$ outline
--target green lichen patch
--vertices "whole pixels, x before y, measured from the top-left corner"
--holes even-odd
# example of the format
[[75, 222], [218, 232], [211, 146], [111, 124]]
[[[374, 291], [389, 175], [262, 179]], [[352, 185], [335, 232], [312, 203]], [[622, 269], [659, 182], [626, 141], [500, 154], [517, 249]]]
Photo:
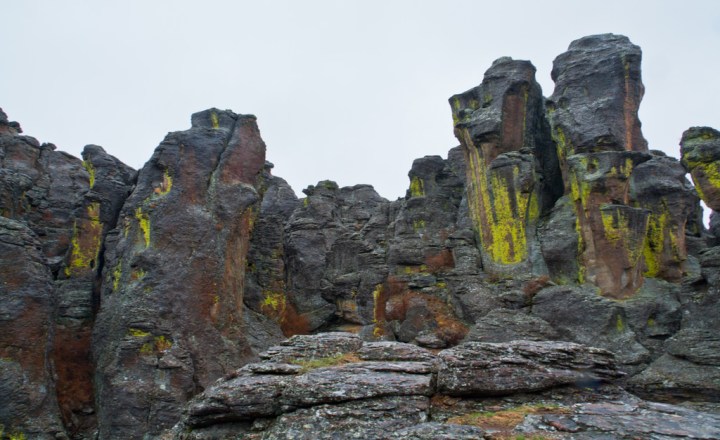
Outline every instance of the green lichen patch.
[[135, 211], [135, 218], [138, 222], [140, 230], [142, 234], [146, 248], [150, 246], [151, 235], [150, 230], [150, 220], [148, 214], [143, 212], [142, 207], [138, 207]]
[[89, 186], [92, 190], [95, 184], [95, 170], [93, 164], [89, 161], [82, 161], [82, 165], [88, 173], [89, 177]]
[[97, 201], [88, 205], [86, 209], [88, 218], [76, 220], [73, 227], [73, 234], [71, 240], [71, 245], [69, 261], [64, 270], [65, 275], [69, 277], [81, 275], [94, 268], [99, 254], [102, 243], [103, 223], [99, 220], [100, 212], [100, 205]]
[[410, 189], [410, 193], [411, 197], [421, 197], [425, 195], [424, 184], [423, 180], [416, 176], [411, 177]]

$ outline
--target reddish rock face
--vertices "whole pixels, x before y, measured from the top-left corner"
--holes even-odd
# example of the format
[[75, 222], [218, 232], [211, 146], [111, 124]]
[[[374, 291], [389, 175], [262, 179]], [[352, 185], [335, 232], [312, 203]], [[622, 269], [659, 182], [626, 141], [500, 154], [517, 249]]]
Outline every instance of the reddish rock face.
[[629, 179], [634, 167], [650, 158], [648, 154], [629, 152], [604, 152], [569, 156], [568, 161], [571, 195], [577, 217], [576, 226], [579, 238], [578, 249], [581, 261], [580, 282], [588, 281], [598, 286], [604, 295], [615, 298], [625, 298], [631, 296], [643, 283], [643, 267], [642, 260], [649, 212], [643, 209], [628, 206], [629, 196]]
[[[686, 255], [684, 243], [685, 225], [691, 200], [686, 201], [688, 209], [680, 207], [674, 220], [667, 215], [667, 204], [670, 197], [674, 205], [688, 193], [682, 186], [682, 177], [672, 177], [673, 184], [664, 190], [667, 194], [658, 195], [640, 181], [649, 177], [651, 166], [642, 166], [652, 157], [646, 153], [648, 144], [643, 138], [637, 113], [644, 91], [640, 76], [641, 49], [622, 36], [607, 34], [587, 37], [574, 41], [567, 51], [555, 59], [552, 76], [556, 83], [555, 91], [548, 101], [548, 111], [563, 177], [565, 194], [569, 196], [574, 207], [578, 237], [579, 282], [589, 281], [598, 286], [603, 295], [614, 298], [628, 298], [643, 284], [644, 274], [677, 281], [683, 272], [681, 267]], [[632, 178], [636, 182], [633, 202], [628, 197]]]
[[185, 401], [218, 378], [252, 358], [252, 353], [243, 333], [242, 305], [250, 235], [258, 210], [259, 195], [255, 187], [263, 167], [265, 147], [253, 117], [213, 109], [193, 115], [191, 130], [169, 134], [140, 173], [137, 186], [124, 205], [115, 235], [116, 244], [108, 246], [101, 304], [94, 335], [97, 369], [100, 433], [102, 437], [131, 438], [159, 432], [175, 423]]
[[525, 270], [533, 265], [530, 257], [535, 235], [534, 230], [542, 209], [553, 203], [557, 195], [552, 189], [553, 177], [557, 177], [556, 164], [544, 116], [541, 90], [534, 78], [535, 69], [530, 62], [501, 58], [487, 71], [482, 85], [450, 99], [455, 127], [455, 134], [462, 145], [467, 165], [466, 169], [469, 212], [482, 243], [483, 265], [486, 271], [499, 274], [511, 270]]
[[685, 264], [687, 259], [686, 232], [689, 217], [691, 218], [698, 206], [698, 197], [685, 176], [686, 172], [678, 160], [662, 155], [655, 155], [652, 159], [635, 167], [630, 179], [630, 197], [632, 205], [649, 210], [648, 231], [643, 250], [645, 276], [661, 278], [671, 282], [678, 282], [685, 274]]
[[53, 294], [52, 276], [45, 264], [36, 235], [20, 222], [0, 217], [0, 293], [0, 389], [4, 392], [0, 402], [0, 422], [8, 434], [21, 433], [30, 438], [46, 439], [55, 438], [53, 434], [62, 431], [49, 363], [48, 350], [52, 328]]

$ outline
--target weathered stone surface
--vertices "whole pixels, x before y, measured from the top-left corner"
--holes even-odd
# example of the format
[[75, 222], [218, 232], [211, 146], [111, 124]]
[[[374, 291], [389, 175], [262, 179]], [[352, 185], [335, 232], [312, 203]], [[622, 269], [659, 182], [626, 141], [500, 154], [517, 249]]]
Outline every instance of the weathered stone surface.
[[572, 407], [571, 413], [539, 416], [525, 422], [523, 429], [534, 432], [558, 431], [562, 438], [575, 439], [635, 439], [639, 438], [658, 439], [676, 439], [680, 438], [697, 439], [712, 439], [720, 436], [720, 416], [696, 411], [678, 406], [637, 400], [613, 401], [593, 403], [580, 403]]
[[548, 108], [561, 162], [572, 154], [605, 151], [647, 151], [647, 143], [643, 137], [638, 116], [638, 109], [644, 93], [641, 77], [641, 50], [623, 35], [603, 34], [583, 37], [571, 43], [567, 51], [554, 59], [551, 75], [556, 84], [554, 93], [549, 99]]
[[92, 328], [99, 303], [101, 275], [105, 263], [104, 256], [105, 236], [115, 227], [122, 205], [132, 190], [137, 174], [134, 170], [105, 152], [103, 148], [95, 145], [89, 145], [84, 148], [82, 165], [89, 177], [89, 187], [82, 200], [75, 210], [72, 237], [64, 265], [56, 281], [57, 310], [53, 346], [53, 363], [55, 370], [58, 400], [65, 424], [71, 433], [89, 435], [96, 429], [97, 423], [95, 416], [94, 375], [91, 351]]
[[710, 127], [692, 127], [683, 133], [681, 141], [681, 161], [686, 170], [691, 174], [695, 187], [699, 195], [710, 208], [716, 211], [720, 211], [720, 132]]
[[427, 411], [429, 407], [429, 399], [421, 396], [404, 396], [402, 397], [388, 397], [349, 402], [337, 405], [322, 405], [306, 409], [302, 409], [280, 416], [260, 438], [269, 440], [276, 439], [330, 439], [351, 438], [374, 439], [397, 438], [391, 436], [393, 432], [423, 423], [427, 420]]
[[262, 417], [272, 417], [280, 414], [282, 392], [290, 379], [283, 375], [244, 375], [218, 383], [193, 399], [187, 406], [185, 425], [194, 428], [237, 421], [250, 420]]
[[362, 346], [362, 341], [358, 336], [348, 333], [333, 332], [329, 333], [322, 333], [315, 335], [296, 335], [276, 346], [272, 347], [258, 356], [262, 359], [274, 362], [286, 362], [295, 360], [332, 357], [348, 353], [354, 352]]
[[254, 218], [258, 210], [259, 195], [256, 186], [265, 163], [265, 145], [260, 137], [254, 117], [212, 109], [192, 115], [192, 129], [168, 134], [138, 176], [137, 186], [122, 208], [115, 246], [107, 252], [100, 311], [94, 329], [94, 345], [96, 354], [100, 436], [133, 438], [143, 434], [153, 435], [174, 424], [179, 418], [181, 405], [215, 380], [251, 359], [253, 355], [242, 331], [242, 307], [247, 251]]
[[628, 381], [628, 385], [635, 391], [648, 395], [667, 397], [675, 397], [695, 399], [707, 399], [716, 400], [720, 393], [720, 366], [699, 364], [668, 354], [664, 354], [640, 373], [634, 376]]
[[50, 272], [41, 253], [41, 244], [36, 236], [25, 224], [0, 216], [0, 298], [0, 396], [0, 423], [8, 434], [17, 434], [19, 438], [54, 439], [56, 434], [60, 435], [63, 431], [58, 408], [48, 353], [51, 345], [53, 302], [54, 291]]
[[[260, 188], [262, 199], [260, 210], [254, 225], [248, 253], [248, 261], [244, 300], [245, 305], [254, 313], [263, 316], [276, 325], [263, 325], [269, 335], [261, 340], [250, 341], [255, 351], [260, 352], [283, 340], [282, 333], [274, 332], [273, 327], [283, 327], [289, 335], [294, 332], [295, 317], [293, 313], [293, 305], [288, 303], [286, 295], [286, 286], [287, 274], [284, 256], [285, 225], [298, 205], [298, 199], [288, 184], [282, 179], [271, 175], [272, 164], [267, 161], [262, 178], [262, 184]], [[248, 328], [248, 334], [258, 335], [262, 333], [259, 329]], [[247, 323], [257, 322], [259, 326], [265, 320], [258, 316]]]
[[496, 309], [479, 319], [471, 328], [463, 342], [507, 342], [518, 340], [544, 341], [561, 339], [558, 333], [547, 322], [542, 319], [527, 313], [514, 310], [504, 309]]
[[283, 393], [283, 402], [290, 406], [310, 406], [325, 403], [339, 402], [389, 396], [402, 396], [423, 395], [428, 396], [433, 393], [432, 372], [432, 365], [424, 362], [375, 362], [369, 361], [333, 367], [315, 369], [298, 377], [290, 383]]
[[475, 440], [483, 438], [486, 432], [478, 427], [445, 423], [429, 422], [407, 428], [394, 432], [390, 438], [396, 439], [415, 440]]
[[427, 350], [412, 344], [397, 342], [382, 341], [378, 342], [373, 342], [365, 343], [357, 352], [360, 359], [367, 361], [430, 361], [435, 358], [433, 354]]
[[556, 286], [543, 289], [533, 298], [532, 313], [550, 324], [564, 340], [606, 349], [615, 352], [619, 363], [634, 365], [649, 360], [649, 351], [638, 342], [636, 334], [630, 325], [625, 312], [619, 303], [599, 296], [595, 288], [583, 287]]
[[541, 212], [551, 206], [559, 195], [555, 183], [558, 177], [556, 156], [553, 149], [545, 116], [541, 89], [534, 77], [536, 69], [530, 62], [500, 57], [486, 73], [481, 85], [464, 93], [450, 98], [456, 137], [461, 142], [467, 165], [466, 173], [469, 213], [482, 246], [483, 264], [485, 272], [502, 273], [512, 268], [537, 269], [532, 259], [536, 224]]
[[650, 159], [650, 154], [631, 152], [601, 152], [574, 155], [567, 158], [570, 193], [577, 217], [576, 227], [579, 239], [578, 249], [581, 265], [578, 281], [583, 282], [588, 281], [598, 286], [603, 295], [613, 298], [628, 298], [642, 286], [643, 278], [642, 256], [648, 228], [649, 210], [629, 206], [629, 179], [634, 167]]
[[613, 354], [605, 350], [587, 347], [572, 343], [556, 342], [515, 341], [504, 344], [468, 342], [456, 347], [442, 351], [438, 355], [441, 362], [438, 372], [438, 391], [444, 394], [460, 396], [464, 395], [491, 396], [536, 391], [569, 384], [588, 383], [616, 379], [623, 376], [616, 368]]
[[634, 167], [630, 180], [630, 200], [634, 206], [649, 210], [647, 235], [643, 251], [645, 266], [645, 276], [661, 278], [670, 281], [680, 281], [685, 273], [685, 263], [687, 259], [687, 249], [685, 241], [687, 224], [698, 204], [698, 199], [691, 185], [685, 177], [686, 171], [676, 159], [655, 154], [651, 159]]
[[667, 352], [674, 356], [685, 359], [697, 364], [720, 366], [720, 337], [715, 330], [692, 328], [686, 328], [679, 331], [666, 341]]

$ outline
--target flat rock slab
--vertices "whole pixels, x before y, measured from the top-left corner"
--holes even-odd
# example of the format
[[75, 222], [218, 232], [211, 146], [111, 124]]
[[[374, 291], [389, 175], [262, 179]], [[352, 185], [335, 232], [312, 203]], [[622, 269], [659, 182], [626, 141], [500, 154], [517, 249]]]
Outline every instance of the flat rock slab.
[[402, 396], [349, 402], [337, 405], [321, 405], [281, 415], [259, 439], [268, 440], [291, 439], [295, 440], [344, 439], [386, 439], [407, 437], [392, 437], [392, 433], [401, 429], [418, 425], [426, 421], [430, 404], [428, 397], [414, 396]]
[[698, 412], [679, 406], [643, 401], [631, 402], [611, 402], [580, 404], [575, 406], [571, 414], [551, 415], [541, 416], [541, 422], [534, 426], [539, 429], [553, 429], [559, 432], [572, 433], [574, 438], [601, 438], [626, 439], [673, 439], [678, 438], [701, 439], [720, 439], [720, 415]]
[[308, 406], [328, 403], [387, 396], [407, 396], [416, 395], [429, 396], [433, 394], [432, 365], [428, 363], [413, 362], [401, 363], [363, 362], [335, 367], [319, 368], [297, 377], [288, 385], [283, 394], [283, 401], [289, 406]]
[[363, 344], [362, 340], [354, 334], [337, 332], [323, 333], [315, 335], [296, 335], [276, 346], [272, 347], [265, 352], [259, 355], [261, 359], [270, 360], [276, 362], [285, 362], [307, 358], [325, 358], [340, 355], [358, 350]]
[[450, 395], [474, 395], [478, 396], [499, 395], [536, 391], [559, 386], [616, 379], [623, 374], [616, 370], [612, 353], [604, 350], [566, 342], [546, 342], [514, 341], [509, 343], [484, 343], [470, 342], [439, 353], [440, 363], [438, 373], [438, 392]]

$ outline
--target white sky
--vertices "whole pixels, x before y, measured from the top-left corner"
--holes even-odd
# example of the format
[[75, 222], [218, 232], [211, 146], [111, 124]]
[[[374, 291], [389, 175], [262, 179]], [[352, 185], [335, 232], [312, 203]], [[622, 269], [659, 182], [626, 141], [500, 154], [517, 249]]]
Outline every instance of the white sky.
[[95, 143], [135, 168], [140, 168], [167, 132], [187, 129], [191, 113], [212, 107], [256, 115], [276, 175], [286, 178], [300, 196], [301, 189], [322, 179], [336, 180], [341, 186], [367, 182], [390, 200], [405, 194], [412, 159], [426, 155], [443, 155], [455, 144], [447, 99], [478, 84], [494, 59], [505, 55], [534, 62], [545, 96], [552, 94], [551, 63], [573, 40], [586, 35], [609, 32], [624, 34], [643, 48], [643, 75], [646, 91], [640, 115], [650, 147], [678, 157], [681, 132], [693, 125], [720, 126], [720, 0], [634, 1], [472, 1], [372, 0], [350, 1], [217, 1], [145, 0], [117, 1], [1, 0], [0, 105], [11, 119], [20, 122], [25, 133], [78, 156], [84, 144]]

